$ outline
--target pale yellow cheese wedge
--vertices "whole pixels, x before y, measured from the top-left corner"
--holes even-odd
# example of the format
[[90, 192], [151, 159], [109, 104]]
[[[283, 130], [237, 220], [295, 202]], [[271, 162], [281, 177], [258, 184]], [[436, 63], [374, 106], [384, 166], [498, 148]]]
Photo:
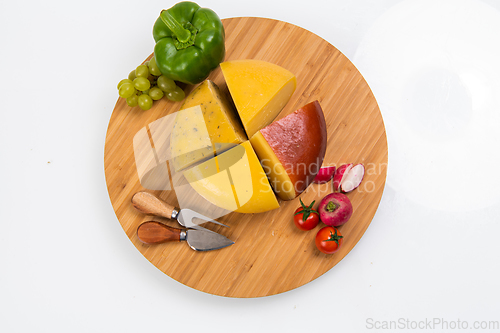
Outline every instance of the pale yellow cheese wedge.
[[179, 171], [206, 159], [210, 158], [214, 156], [214, 152], [205, 120], [201, 107], [198, 105], [193, 107], [178, 111], [176, 114], [174, 124], [170, 136], [170, 143], [172, 163], [176, 171]]
[[[216, 84], [209, 80], [207, 80], [202, 83], [187, 96], [180, 109], [182, 115], [182, 111], [197, 106], [201, 108], [202, 116], [200, 120], [198, 115], [192, 119], [184, 115], [178, 118], [180, 124], [176, 124], [173, 131], [173, 139], [175, 135], [175, 140], [171, 140], [171, 147], [173, 152], [180, 152], [174, 160], [174, 166], [177, 171], [182, 170], [207, 158], [223, 152], [247, 139], [243, 128], [235, 110], [231, 106]], [[207, 149], [198, 150], [202, 147], [196, 146], [197, 142]], [[210, 144], [206, 145], [207, 139], [207, 132]], [[191, 146], [194, 142], [195, 146]]]
[[257, 131], [271, 123], [283, 108], [289, 100], [296, 88], [296, 77], [289, 71], [277, 65], [259, 60], [249, 59], [247, 60], [237, 60], [224, 62], [220, 64], [221, 69], [233, 100], [248, 137], [252, 137]]
[[246, 141], [241, 144], [211, 159], [189, 169], [183, 172], [186, 179], [197, 193], [213, 204], [224, 209], [241, 213], [258, 213], [267, 211], [278, 208], [279, 204], [259, 161], [249, 142]]

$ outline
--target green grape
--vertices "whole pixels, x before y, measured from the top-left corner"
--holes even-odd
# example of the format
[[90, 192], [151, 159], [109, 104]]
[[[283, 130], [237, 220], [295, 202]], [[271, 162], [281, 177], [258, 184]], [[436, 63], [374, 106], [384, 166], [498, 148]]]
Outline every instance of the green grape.
[[149, 71], [147, 66], [145, 65], [139, 65], [136, 69], [135, 71], [136, 77], [142, 77], [147, 78], [149, 74]]
[[180, 87], [176, 86], [175, 90], [167, 93], [166, 96], [169, 100], [177, 102], [182, 100], [185, 98], [185, 94], [183, 90]]
[[148, 65], [149, 71], [152, 75], [156, 76], [160, 76], [161, 74], [161, 73], [159, 69], [155, 60], [155, 59], [154, 55], [151, 60], [150, 60]]
[[143, 77], [137, 77], [137, 78], [133, 80], [133, 84], [136, 89], [140, 91], [144, 91], [149, 89], [151, 85], [149, 80], [147, 78]]
[[124, 83], [120, 86], [119, 91], [119, 96], [124, 98], [128, 98], [135, 94], [136, 92], [136, 88], [135, 90], [134, 84], [130, 83]]
[[153, 100], [157, 100], [161, 99], [164, 95], [163, 91], [159, 88], [158, 87], [154, 87], [150, 89], [149, 94], [149, 95]]
[[120, 81], [117, 86], [117, 89], [119, 89], [122, 84], [127, 83], [132, 83], [132, 80], [128, 79], [124, 79]]
[[147, 61], [143, 64], [146, 65], [149, 69], [149, 61]]
[[157, 82], [158, 87], [165, 92], [170, 92], [175, 90], [176, 89], [176, 85], [174, 81], [162, 75], [158, 77]]
[[130, 72], [128, 76], [128, 79], [132, 81], [136, 78], [135, 70], [134, 70]]
[[138, 96], [135, 94], [130, 97], [126, 99], [127, 104], [131, 107], [134, 107], [138, 105]]
[[138, 97], [138, 103], [139, 107], [143, 110], [148, 110], [152, 107], [153, 101], [149, 95], [143, 94]]
[[148, 89], [144, 91], [143, 90], [142, 94], [146, 94], [149, 95], [150, 89]]

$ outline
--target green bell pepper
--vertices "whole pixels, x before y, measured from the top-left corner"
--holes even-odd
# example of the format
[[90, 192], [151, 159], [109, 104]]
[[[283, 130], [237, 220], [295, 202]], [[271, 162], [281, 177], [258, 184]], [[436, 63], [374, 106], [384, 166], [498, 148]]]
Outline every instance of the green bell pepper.
[[217, 14], [210, 9], [201, 7], [193, 2], [184, 1], [178, 3], [169, 9], [162, 11], [153, 28], [153, 36], [156, 43], [154, 52], [157, 65], [163, 75], [173, 80], [190, 84], [195, 84], [201, 82], [224, 60], [225, 52], [225, 34], [223, 25]]

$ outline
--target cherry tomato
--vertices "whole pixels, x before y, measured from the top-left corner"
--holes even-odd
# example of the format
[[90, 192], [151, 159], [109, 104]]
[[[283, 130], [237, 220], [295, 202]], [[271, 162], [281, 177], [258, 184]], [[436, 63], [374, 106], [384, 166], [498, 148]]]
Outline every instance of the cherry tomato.
[[308, 207], [300, 199], [301, 207], [297, 208], [294, 214], [294, 222], [297, 227], [301, 230], [305, 231], [310, 230], [314, 228], [318, 225], [319, 221], [319, 214], [316, 210], [312, 209], [315, 202], [314, 200]]
[[318, 250], [326, 254], [335, 253], [341, 246], [343, 242], [343, 237], [338, 229], [330, 226], [326, 226], [319, 230], [316, 236], [315, 240], [316, 246]]

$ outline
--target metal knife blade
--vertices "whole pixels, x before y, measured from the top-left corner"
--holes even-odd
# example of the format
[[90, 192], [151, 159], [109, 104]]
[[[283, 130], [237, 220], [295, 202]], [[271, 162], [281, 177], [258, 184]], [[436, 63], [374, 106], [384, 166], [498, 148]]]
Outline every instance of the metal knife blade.
[[191, 229], [185, 230], [186, 236], [186, 240], [189, 246], [193, 249], [197, 251], [206, 251], [220, 249], [234, 244], [234, 242], [224, 236], [212, 231], [207, 230]]

